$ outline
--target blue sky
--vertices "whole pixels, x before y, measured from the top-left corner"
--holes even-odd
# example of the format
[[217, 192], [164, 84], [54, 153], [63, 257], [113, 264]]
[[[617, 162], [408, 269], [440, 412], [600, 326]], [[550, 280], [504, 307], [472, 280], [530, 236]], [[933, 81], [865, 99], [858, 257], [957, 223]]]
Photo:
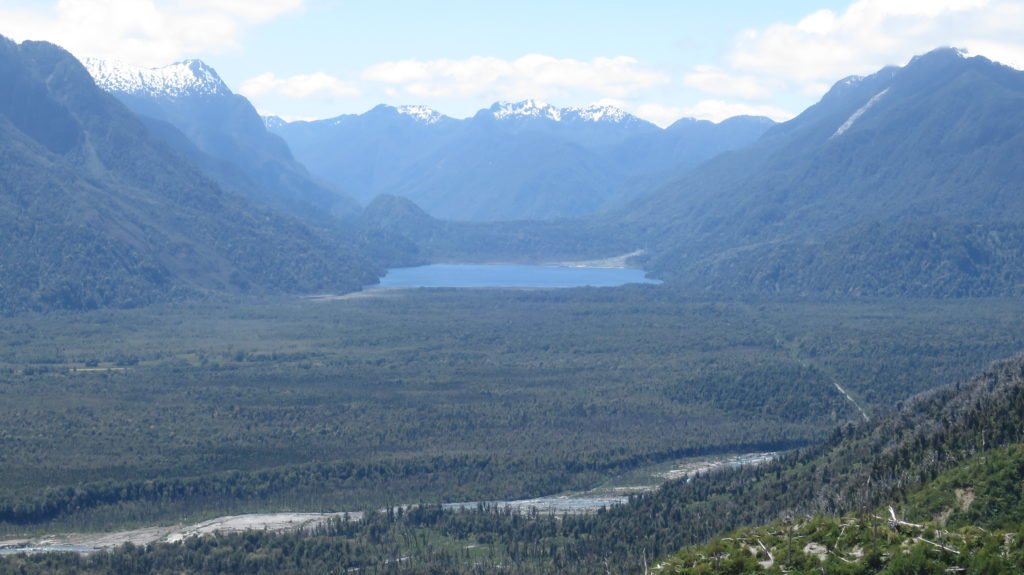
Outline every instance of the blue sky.
[[152, 68], [184, 58], [201, 58], [215, 67], [231, 88], [249, 97], [261, 112], [293, 118], [320, 118], [365, 111], [377, 104], [424, 104], [456, 117], [465, 117], [497, 100], [540, 99], [562, 106], [610, 103], [663, 125], [685, 115], [717, 120], [740, 113], [762, 114], [785, 120], [816, 101], [831, 84], [847, 75], [870, 73], [884, 65], [905, 63], [911, 56], [941, 45], [954, 45], [1018, 67], [1024, 64], [1024, 2], [1017, 0], [892, 0], [756, 2], [721, 0], [717, 2], [648, 1], [485, 1], [169, 0], [0, 0], [0, 33], [17, 39], [46, 39], [65, 46], [78, 56], [98, 56]]

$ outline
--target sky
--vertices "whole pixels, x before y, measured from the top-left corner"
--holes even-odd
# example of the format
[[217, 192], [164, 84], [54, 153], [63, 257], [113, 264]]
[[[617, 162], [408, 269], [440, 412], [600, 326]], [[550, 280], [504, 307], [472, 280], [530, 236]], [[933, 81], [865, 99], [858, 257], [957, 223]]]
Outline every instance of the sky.
[[199, 58], [214, 67], [230, 88], [248, 97], [262, 114], [294, 119], [315, 119], [364, 112], [381, 103], [426, 105], [452, 117], [467, 117], [497, 101], [542, 100], [560, 107], [611, 104], [663, 126], [685, 116], [717, 121], [739, 114], [765, 115], [779, 121], [789, 119], [818, 100], [833, 83], [847, 76], [869, 74], [886, 65], [903, 65], [913, 56], [941, 46], [958, 47], [1020, 69], [1024, 67], [1024, 0], [805, 0], [781, 1], [589, 0], [491, 2], [483, 0], [0, 0], [0, 33], [15, 40], [49, 40], [82, 57], [99, 57], [145, 67], [157, 67], [188, 58]]

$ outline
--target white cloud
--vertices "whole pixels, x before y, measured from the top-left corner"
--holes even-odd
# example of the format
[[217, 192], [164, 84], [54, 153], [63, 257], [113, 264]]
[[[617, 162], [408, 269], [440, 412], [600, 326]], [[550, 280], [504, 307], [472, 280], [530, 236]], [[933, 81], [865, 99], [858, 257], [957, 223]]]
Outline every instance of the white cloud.
[[769, 97], [772, 92], [766, 85], [764, 81], [749, 75], [740, 75], [729, 73], [715, 66], [705, 65], [700, 65], [684, 77], [684, 83], [703, 92], [719, 95], [739, 97], [745, 99], [761, 99]]
[[636, 116], [651, 122], [662, 127], [666, 127], [686, 115], [684, 107], [659, 104], [661, 103], [645, 103], [633, 107], [629, 110]]
[[808, 94], [820, 95], [832, 83], [846, 75], [871, 73], [886, 65], [905, 63], [913, 56], [941, 46], [956, 46], [1019, 66], [1024, 49], [1024, 9], [1019, 1], [996, 0], [858, 0], [840, 14], [827, 10], [821, 10], [808, 15], [794, 24], [777, 24], [760, 30], [754, 29], [741, 32], [728, 59], [730, 75], [743, 77], [770, 78], [785, 82], [793, 89]]
[[266, 21], [301, 7], [302, 0], [171, 0], [159, 2], [155, 0], [60, 0], [45, 9], [0, 9], [0, 33], [17, 40], [45, 40], [58, 44], [80, 57], [90, 56], [121, 61], [147, 67], [158, 66], [205, 51], [216, 51], [235, 46], [246, 26]]
[[989, 58], [1020, 70], [1024, 70], [1024, 43], [1018, 43], [994, 41], [984, 38], [968, 40], [965, 44], [971, 46], [969, 53], [983, 55]]
[[779, 120], [792, 116], [778, 106], [777, 102], [787, 102], [787, 107], [805, 105], [820, 97], [837, 81], [845, 76], [870, 74], [887, 65], [903, 65], [914, 56], [942, 46], [958, 47], [1017, 68], [1024, 68], [1024, 1], [1014, 0], [856, 0], [843, 11], [817, 10], [795, 21], [739, 32], [732, 48], [720, 63], [695, 66], [684, 78], [685, 84], [709, 96], [698, 104], [653, 111], [652, 118], [677, 113], [715, 120], [739, 113], [753, 113]]
[[602, 98], [592, 101], [590, 105], [606, 107], [613, 107], [625, 110], [629, 107], [629, 103], [627, 101], [617, 98]]
[[664, 128], [682, 118], [693, 118], [718, 122], [732, 117], [744, 115], [768, 117], [776, 121], [784, 121], [792, 118], [794, 114], [774, 106], [766, 105], [749, 104], [740, 102], [729, 102], [721, 100], [708, 99], [700, 101], [693, 105], [685, 106], [666, 105], [658, 103], [646, 103], [626, 108], [636, 115]]
[[260, 116], [267, 117], [276, 117], [286, 122], [311, 122], [317, 120], [318, 118], [311, 116], [300, 115], [278, 114], [271, 112], [267, 112], [263, 110], [257, 110]]
[[481, 96], [495, 99], [556, 98], [582, 93], [599, 98], [623, 98], [670, 81], [666, 74], [642, 67], [637, 60], [624, 56], [580, 60], [537, 54], [529, 54], [513, 60], [479, 56], [458, 60], [447, 59], [427, 60], [403, 60], [380, 63], [367, 68], [363, 75], [364, 79], [397, 87], [406, 94], [422, 98]]
[[251, 98], [255, 98], [271, 94], [275, 94], [295, 99], [305, 98], [316, 95], [341, 96], [355, 96], [360, 94], [359, 87], [322, 72], [289, 76], [284, 78], [279, 78], [274, 74], [268, 72], [245, 81], [239, 89], [239, 93]]
[[215, 12], [235, 16], [249, 22], [262, 22], [271, 20], [286, 13], [295, 11], [302, 7], [303, 0], [179, 0], [178, 5], [195, 11]]
[[784, 121], [792, 118], [795, 114], [772, 105], [759, 105], [740, 102], [730, 102], [713, 99], [699, 101], [691, 106], [684, 107], [682, 116], [709, 120], [717, 123], [731, 117], [744, 115], [753, 116], [764, 116], [777, 121]]

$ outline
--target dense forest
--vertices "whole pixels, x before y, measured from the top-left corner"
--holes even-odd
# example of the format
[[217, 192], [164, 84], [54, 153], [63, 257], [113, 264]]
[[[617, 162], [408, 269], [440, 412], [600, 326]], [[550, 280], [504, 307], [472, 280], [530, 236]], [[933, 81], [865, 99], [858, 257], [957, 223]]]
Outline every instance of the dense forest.
[[272, 300], [262, 304], [210, 304], [10, 318], [2, 338], [3, 449], [0, 479], [0, 527], [10, 534], [52, 529], [100, 529], [166, 519], [263, 510], [357, 511], [398, 504], [525, 498], [587, 488], [637, 467], [695, 455], [790, 449], [824, 439], [835, 425], [882, 413], [913, 393], [957, 379], [1020, 347], [1023, 338], [1018, 301], [827, 303], [752, 303], [689, 300], [661, 287], [639, 286], [617, 290], [521, 291], [424, 290], [330, 301]]
[[[825, 444], [798, 451], [770, 465], [721, 471], [669, 484], [655, 493], [634, 497], [629, 503], [594, 515], [545, 516], [484, 507], [460, 513], [424, 506], [373, 513], [357, 521], [336, 520], [312, 531], [277, 535], [249, 533], [192, 539], [180, 544], [159, 544], [143, 549], [129, 546], [83, 558], [77, 555], [42, 555], [8, 558], [3, 566], [23, 572], [134, 573], [208, 572], [291, 573], [356, 569], [382, 573], [487, 573], [499, 568], [512, 573], [641, 572], [657, 564], [663, 572], [694, 573], [794, 572], [875, 573], [943, 573], [949, 568], [988, 573], [1018, 572], [1023, 557], [1018, 534], [1024, 508], [1019, 485], [1024, 475], [1024, 358], [996, 364], [974, 380], [923, 393], [877, 421], [842, 426]], [[665, 560], [658, 559], [681, 545], [715, 538], [704, 547], [689, 548]], [[769, 526], [719, 535], [744, 524], [769, 523]]]

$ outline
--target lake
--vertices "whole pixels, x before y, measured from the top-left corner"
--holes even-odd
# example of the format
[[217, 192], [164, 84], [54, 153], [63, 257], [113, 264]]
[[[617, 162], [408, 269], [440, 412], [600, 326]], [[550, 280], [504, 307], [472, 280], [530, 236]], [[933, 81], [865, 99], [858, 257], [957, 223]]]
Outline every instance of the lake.
[[629, 284], [661, 284], [660, 280], [646, 278], [643, 270], [637, 269], [602, 267], [579, 267], [547, 265], [490, 264], [434, 264], [422, 266], [390, 269], [380, 281], [379, 288], [399, 289], [420, 288], [539, 288], [614, 287]]

